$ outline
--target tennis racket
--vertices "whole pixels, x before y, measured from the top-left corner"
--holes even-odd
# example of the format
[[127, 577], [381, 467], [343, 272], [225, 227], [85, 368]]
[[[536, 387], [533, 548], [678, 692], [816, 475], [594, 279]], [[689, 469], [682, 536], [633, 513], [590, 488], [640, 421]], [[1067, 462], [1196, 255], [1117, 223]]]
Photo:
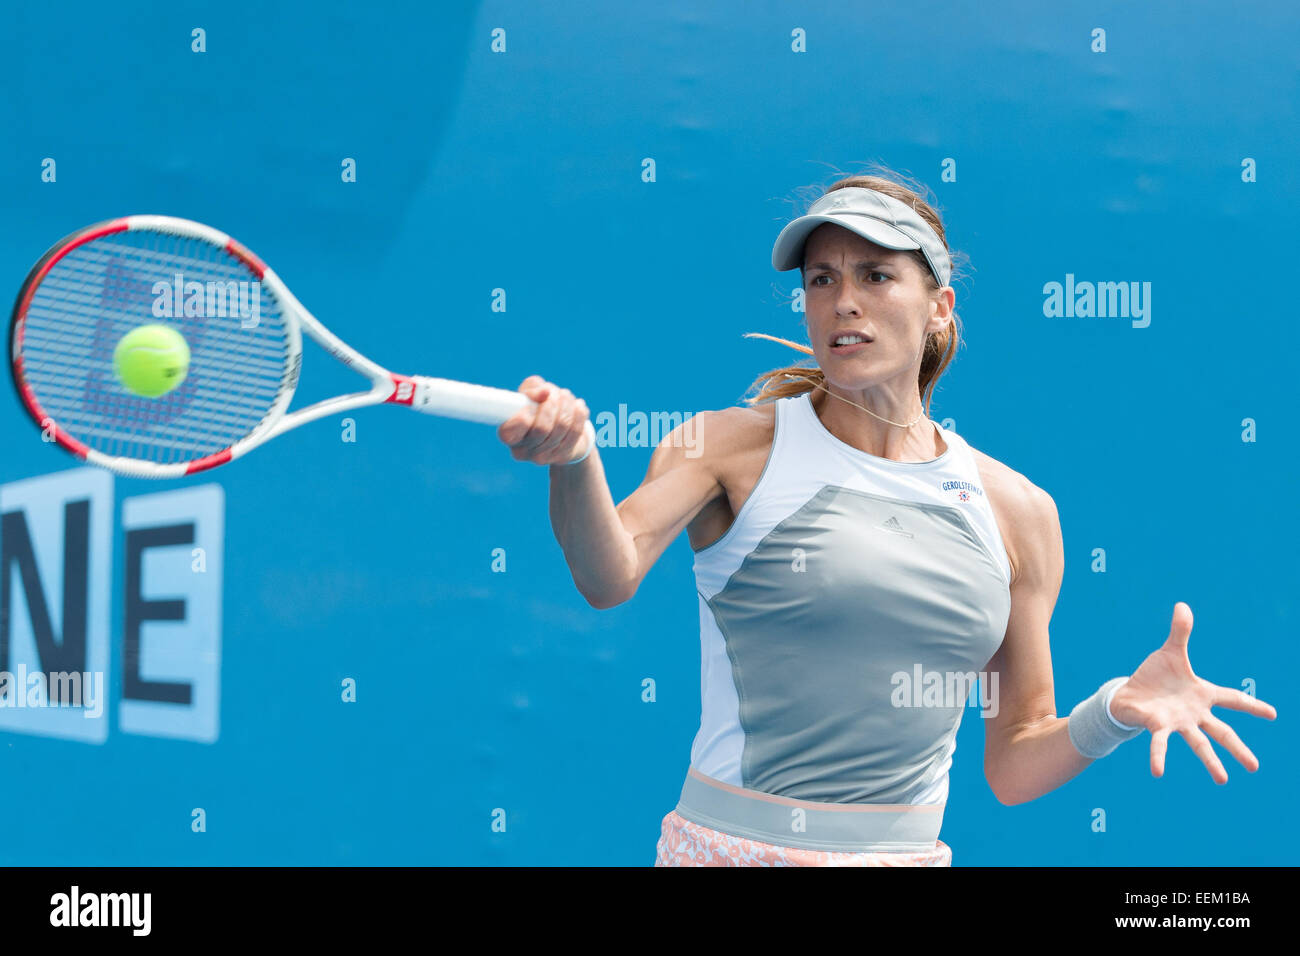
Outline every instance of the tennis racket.
[[[71, 234], [45, 253], [29, 273], [17, 297], [10, 328], [13, 379], [22, 403], [45, 436], [84, 461], [135, 477], [166, 478], [188, 475], [232, 461], [285, 432], [319, 418], [370, 405], [394, 404], [442, 417], [499, 425], [533, 401], [522, 393], [440, 378], [392, 373], [349, 347], [310, 314], [269, 267], [236, 240], [203, 224], [170, 216], [138, 215], [97, 223]], [[190, 350], [189, 370], [179, 385], [155, 399], [127, 391], [114, 370], [114, 349], [127, 333], [147, 323], [169, 325], [183, 336]], [[291, 412], [287, 410], [299, 381], [303, 331], [338, 360], [369, 379], [370, 389], [330, 398]], [[584, 428], [590, 443], [596, 440], [591, 421]]]

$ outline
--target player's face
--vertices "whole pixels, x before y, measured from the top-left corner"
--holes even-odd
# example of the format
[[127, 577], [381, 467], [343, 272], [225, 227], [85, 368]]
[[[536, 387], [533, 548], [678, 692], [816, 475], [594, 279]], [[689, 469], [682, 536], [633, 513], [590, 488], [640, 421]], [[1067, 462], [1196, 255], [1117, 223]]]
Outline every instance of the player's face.
[[[908, 252], [886, 249], [830, 222], [817, 227], [805, 242], [803, 275], [806, 318], [811, 342], [818, 364], [832, 381], [846, 388], [858, 389], [918, 371], [926, 337], [944, 327], [950, 319], [951, 292], [935, 293], [928, 286], [922, 268]], [[864, 333], [870, 342], [841, 346], [834, 345], [837, 336], [849, 332]]]

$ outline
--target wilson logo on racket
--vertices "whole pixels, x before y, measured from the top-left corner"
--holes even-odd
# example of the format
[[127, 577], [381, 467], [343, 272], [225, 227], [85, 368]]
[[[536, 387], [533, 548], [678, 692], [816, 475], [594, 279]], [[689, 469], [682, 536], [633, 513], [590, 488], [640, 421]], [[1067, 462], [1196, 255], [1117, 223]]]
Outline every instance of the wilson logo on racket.
[[405, 376], [394, 376], [395, 388], [392, 396], [388, 401], [395, 404], [403, 404], [410, 405], [414, 399], [415, 393], [415, 383]]
[[[126, 475], [155, 478], [178, 477], [224, 464], [301, 424], [367, 405], [400, 404], [432, 415], [496, 425], [534, 403], [522, 393], [439, 378], [394, 374], [358, 353], [321, 324], [258, 257], [227, 235], [203, 224], [173, 217], [146, 215], [101, 222], [71, 234], [45, 253], [28, 274], [17, 296], [10, 327], [12, 374], [22, 404], [43, 432], [76, 457]], [[160, 322], [158, 296], [167, 286], [173, 290], [172, 314], [162, 316], [184, 339], [190, 353], [188, 375], [178, 387], [152, 398], [144, 389], [129, 390], [113, 364], [114, 348], [132, 330]], [[301, 374], [303, 332], [345, 365], [369, 379], [369, 388], [288, 410]], [[208, 292], [258, 289], [258, 322], [220, 315], [230, 309], [206, 307]], [[177, 309], [176, 295], [195, 295], [202, 289], [205, 309]], [[587, 422], [589, 444], [595, 442], [594, 426]]]

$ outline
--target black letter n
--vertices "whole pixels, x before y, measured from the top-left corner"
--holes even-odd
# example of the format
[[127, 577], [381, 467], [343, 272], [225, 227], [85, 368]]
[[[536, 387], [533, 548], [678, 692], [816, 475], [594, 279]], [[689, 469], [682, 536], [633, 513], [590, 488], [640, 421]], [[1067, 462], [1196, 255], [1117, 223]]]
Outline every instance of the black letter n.
[[12, 604], [12, 567], [17, 564], [42, 672], [85, 672], [86, 656], [90, 500], [84, 499], [65, 502], [63, 558], [63, 588], [62, 641], [56, 641], [36, 562], [29, 530], [23, 510], [0, 514], [0, 671], [10, 671], [11, 612]]

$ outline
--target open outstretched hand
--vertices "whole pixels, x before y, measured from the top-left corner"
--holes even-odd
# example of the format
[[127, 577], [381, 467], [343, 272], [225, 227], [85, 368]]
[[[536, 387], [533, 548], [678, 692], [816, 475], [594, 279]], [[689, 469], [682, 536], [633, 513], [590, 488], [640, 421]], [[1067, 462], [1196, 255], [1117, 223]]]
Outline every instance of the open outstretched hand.
[[1163, 776], [1168, 737], [1175, 732], [1182, 734], [1192, 750], [1205, 764], [1216, 783], [1227, 783], [1228, 775], [1207, 737], [1207, 733], [1221, 744], [1251, 773], [1258, 769], [1259, 761], [1231, 727], [1212, 714], [1212, 706], [1223, 706], [1272, 720], [1276, 718], [1276, 708], [1239, 690], [1215, 685], [1193, 674], [1187, 647], [1194, 619], [1190, 608], [1185, 602], [1178, 602], [1174, 609], [1170, 633], [1163, 646], [1148, 656], [1133, 675], [1115, 693], [1111, 701], [1111, 712], [1117, 721], [1130, 726], [1143, 726], [1152, 734], [1150, 770], [1155, 777]]

